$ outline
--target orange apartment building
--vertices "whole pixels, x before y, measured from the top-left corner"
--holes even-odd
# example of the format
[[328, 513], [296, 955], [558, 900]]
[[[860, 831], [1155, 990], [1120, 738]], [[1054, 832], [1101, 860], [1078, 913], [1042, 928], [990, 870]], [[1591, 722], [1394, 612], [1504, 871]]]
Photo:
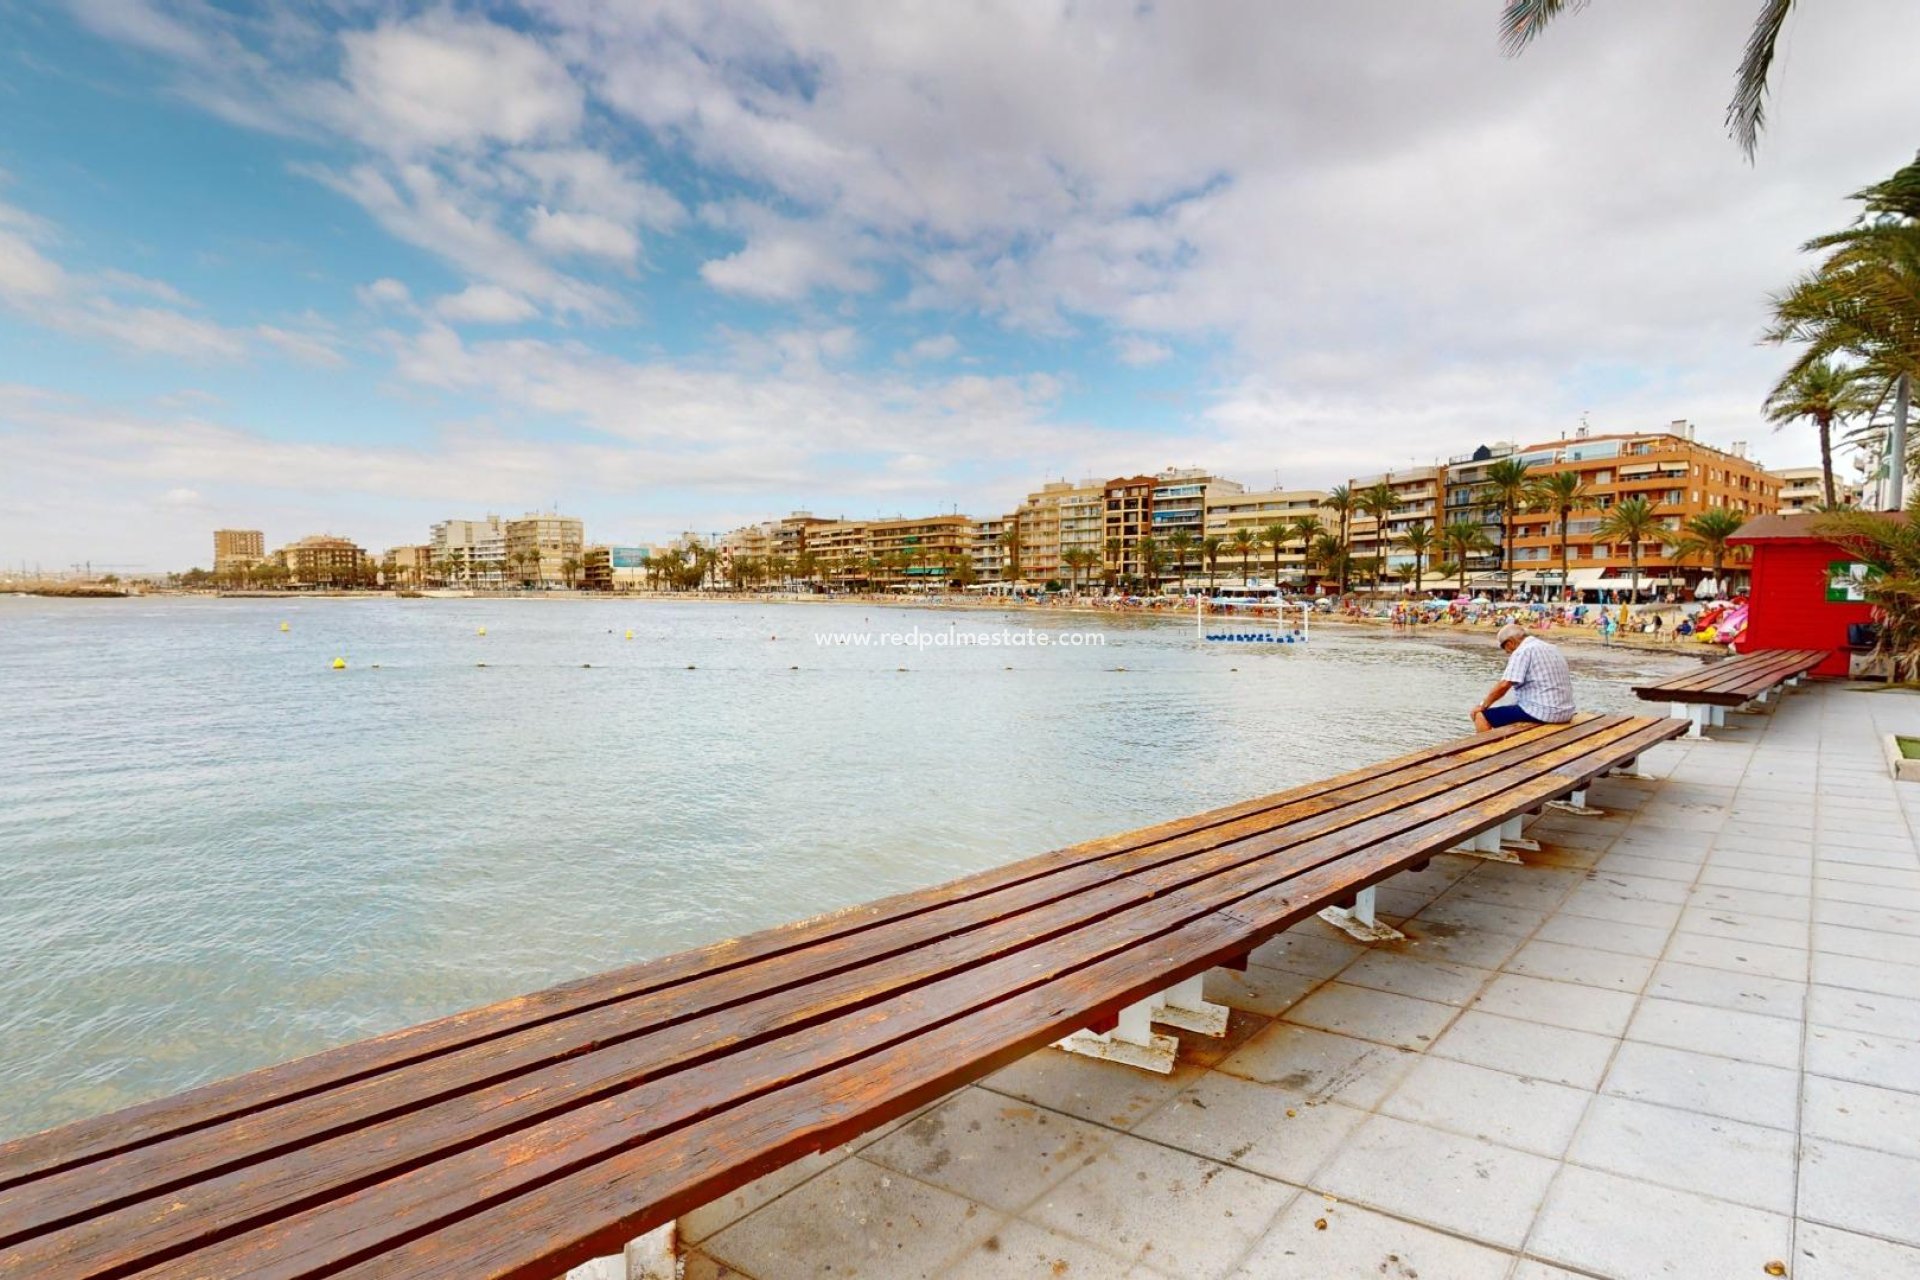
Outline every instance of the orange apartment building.
[[[1101, 551], [1104, 562], [1124, 577], [1135, 577], [1143, 572], [1137, 548], [1139, 538], [1152, 532], [1155, 488], [1161, 483], [1157, 477], [1148, 475], [1108, 480], [1103, 487], [1105, 504], [1104, 535]], [[1109, 554], [1106, 548], [1117, 540], [1117, 555]]]
[[[1776, 512], [1780, 503], [1782, 480], [1746, 456], [1742, 445], [1729, 452], [1695, 441], [1690, 424], [1677, 421], [1665, 432], [1588, 436], [1526, 447], [1515, 452], [1535, 476], [1570, 470], [1582, 476], [1587, 491], [1581, 505], [1572, 512], [1565, 533], [1570, 584], [1577, 593], [1627, 589], [1631, 580], [1630, 547], [1609, 542], [1597, 532], [1613, 505], [1635, 496], [1649, 500], [1666, 531], [1677, 532], [1687, 519], [1718, 506], [1747, 518]], [[1526, 510], [1514, 519], [1515, 588], [1558, 592], [1562, 535], [1557, 511]], [[1649, 591], [1689, 589], [1711, 570], [1699, 560], [1676, 564], [1663, 543], [1650, 541], [1641, 543], [1641, 587]]]

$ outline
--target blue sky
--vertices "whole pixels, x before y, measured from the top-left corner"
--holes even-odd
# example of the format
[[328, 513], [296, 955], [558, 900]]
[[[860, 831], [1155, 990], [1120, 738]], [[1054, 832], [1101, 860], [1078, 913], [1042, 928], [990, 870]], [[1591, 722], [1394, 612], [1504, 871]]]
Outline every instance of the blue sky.
[[[536, 3], [514, 7], [402, 6], [370, 0], [251, 10], [187, 0], [80, 0], [7, 9], [0, 77], [0, 561], [177, 568], [205, 561], [211, 527], [262, 527], [273, 545], [325, 529], [380, 547], [421, 539], [433, 519], [554, 506], [583, 515], [592, 540], [648, 540], [785, 513], [1002, 512], [1042, 481], [1203, 464], [1253, 484], [1322, 485], [1503, 439], [1550, 440], [1587, 415], [1600, 430], [1643, 430], [1685, 416], [1721, 444], [1744, 439], [1776, 466], [1809, 461], [1806, 440], [1765, 434], [1756, 410], [1783, 355], [1755, 345], [1768, 291], [1790, 278], [1797, 243], [1846, 217], [1845, 193], [1892, 170], [1912, 149], [1899, 51], [1920, 34], [1920, 17], [1844, 0], [1794, 19], [1760, 163], [1749, 167], [1718, 129], [1725, 82], [1753, 8], [1743, 0], [1686, 8], [1629, 0], [1565, 19], [1520, 60], [1497, 56], [1497, 6], [1018, 4]], [[1899, 28], [1865, 49], [1854, 36], [1866, 21]]]

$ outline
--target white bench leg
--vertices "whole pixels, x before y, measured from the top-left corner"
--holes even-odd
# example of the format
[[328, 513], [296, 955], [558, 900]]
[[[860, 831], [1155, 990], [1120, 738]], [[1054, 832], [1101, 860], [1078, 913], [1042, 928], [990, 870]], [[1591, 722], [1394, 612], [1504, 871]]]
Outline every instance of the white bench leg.
[[1358, 892], [1353, 909], [1330, 906], [1319, 912], [1320, 918], [1358, 940], [1364, 942], [1401, 940], [1405, 935], [1396, 929], [1380, 922], [1376, 915], [1375, 886], [1370, 886]]
[[1703, 737], [1703, 731], [1713, 720], [1713, 713], [1716, 709], [1705, 704], [1672, 702], [1670, 706], [1670, 718], [1686, 719], [1689, 723], [1687, 738], [1699, 739]]
[[1711, 726], [1716, 727], [1725, 727], [1727, 707], [1716, 705], [1711, 708]]
[[1160, 996], [1153, 996], [1128, 1006], [1120, 1011], [1116, 1026], [1108, 1032], [1077, 1031], [1057, 1042], [1054, 1046], [1065, 1051], [1116, 1062], [1161, 1074], [1171, 1074], [1179, 1043], [1173, 1036], [1154, 1033], [1151, 1028], [1155, 1006]]
[[1517, 863], [1521, 861], [1517, 854], [1504, 847], [1502, 838], [1505, 824], [1500, 827], [1491, 828], [1450, 849], [1450, 853], [1480, 858], [1491, 861]]
[[1609, 771], [1609, 775], [1637, 779], [1644, 779], [1648, 776], [1640, 771], [1637, 757]]
[[1151, 1015], [1151, 1022], [1173, 1026], [1192, 1032], [1213, 1037], [1220, 1037], [1226, 1034], [1230, 1011], [1228, 1006], [1210, 1002], [1203, 998], [1203, 974], [1196, 974], [1159, 994]]
[[1499, 838], [1502, 849], [1507, 852], [1520, 851], [1537, 852], [1540, 848], [1539, 843], [1524, 836], [1524, 817], [1519, 814], [1504, 821], [1499, 829]]
[[1606, 811], [1586, 806], [1587, 791], [1584, 787], [1572, 792], [1567, 799], [1549, 802], [1550, 806], [1558, 810], [1582, 816], [1603, 816]]
[[564, 1280], [675, 1280], [679, 1273], [679, 1261], [677, 1255], [675, 1224], [669, 1223], [628, 1243], [622, 1253], [594, 1259], [569, 1270]]

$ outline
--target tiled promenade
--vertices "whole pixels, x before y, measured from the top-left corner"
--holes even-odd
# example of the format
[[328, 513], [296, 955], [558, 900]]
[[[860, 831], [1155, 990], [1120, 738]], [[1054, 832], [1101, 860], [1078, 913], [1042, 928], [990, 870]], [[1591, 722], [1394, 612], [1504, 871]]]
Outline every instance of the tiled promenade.
[[1591, 793], [1605, 818], [1550, 813], [1529, 831], [1545, 845], [1524, 867], [1449, 857], [1382, 887], [1382, 914], [1406, 920], [1410, 942], [1363, 948], [1315, 919], [1257, 951], [1246, 975], [1210, 974], [1209, 996], [1236, 1009], [1227, 1043], [1190, 1038], [1170, 1078], [1046, 1050], [853, 1147], [804, 1161], [683, 1220], [690, 1280], [724, 1277], [1216, 1277], [1548, 1280], [1565, 1276], [1894, 1280], [1920, 1273], [1920, 784], [1893, 784], [1881, 762], [1878, 731], [1920, 732], [1920, 696], [1817, 687], [1790, 695], [1772, 716], [1733, 715], [1714, 740], [1663, 746], [1642, 762], [1654, 781], [1609, 780]]

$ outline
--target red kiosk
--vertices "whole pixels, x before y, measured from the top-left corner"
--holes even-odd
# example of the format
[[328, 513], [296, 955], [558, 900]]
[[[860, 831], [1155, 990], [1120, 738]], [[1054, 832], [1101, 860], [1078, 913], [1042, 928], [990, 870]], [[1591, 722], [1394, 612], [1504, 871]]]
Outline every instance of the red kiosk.
[[1812, 531], [1818, 516], [1812, 513], [1759, 516], [1745, 524], [1728, 542], [1753, 548], [1747, 630], [1734, 647], [1741, 653], [1761, 650], [1826, 648], [1833, 652], [1812, 674], [1844, 677], [1852, 673], [1848, 626], [1872, 621], [1872, 609], [1861, 590], [1870, 570], [1854, 553]]

